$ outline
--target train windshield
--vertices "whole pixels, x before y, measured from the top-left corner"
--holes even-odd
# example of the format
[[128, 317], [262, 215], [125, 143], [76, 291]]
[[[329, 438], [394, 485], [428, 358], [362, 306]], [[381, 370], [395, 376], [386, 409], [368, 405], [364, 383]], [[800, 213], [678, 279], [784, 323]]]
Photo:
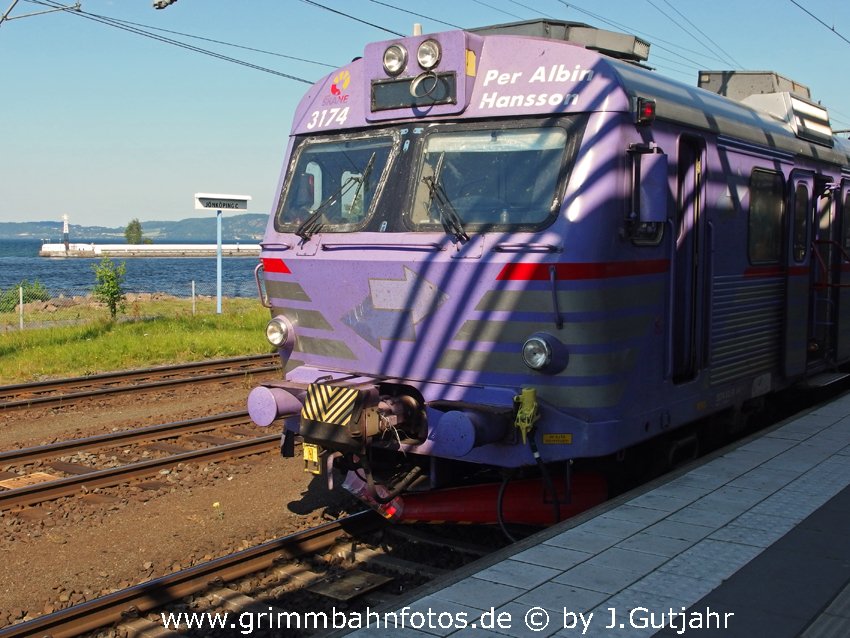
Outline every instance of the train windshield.
[[568, 137], [567, 131], [559, 127], [534, 128], [434, 131], [425, 137], [420, 161], [410, 222], [416, 230], [430, 230], [442, 227], [455, 234], [459, 230], [485, 230], [491, 228], [533, 227], [547, 221], [557, 208], [559, 177], [562, 173]]
[[305, 141], [298, 149], [286, 191], [276, 219], [278, 230], [295, 233], [306, 238], [317, 231], [349, 232], [363, 226], [367, 221], [384, 180], [382, 178], [395, 144], [395, 137], [390, 135], [340, 139], [316, 138]]

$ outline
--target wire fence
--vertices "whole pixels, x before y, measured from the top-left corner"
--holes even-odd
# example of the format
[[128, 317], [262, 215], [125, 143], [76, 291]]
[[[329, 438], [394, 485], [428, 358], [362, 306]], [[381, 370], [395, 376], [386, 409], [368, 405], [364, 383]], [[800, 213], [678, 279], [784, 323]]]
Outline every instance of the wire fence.
[[[50, 288], [37, 284], [24, 286], [15, 286], [4, 291], [0, 289], [0, 332], [33, 328], [78, 324], [110, 317], [107, 305], [95, 299], [91, 288]], [[185, 285], [163, 286], [164, 290], [154, 292], [142, 290], [124, 290], [124, 300], [122, 316], [137, 319], [144, 319], [168, 316], [214, 314], [218, 312], [217, 284], [192, 281]], [[257, 298], [256, 286], [237, 282], [223, 282], [221, 290], [221, 313], [237, 312], [253, 299]]]

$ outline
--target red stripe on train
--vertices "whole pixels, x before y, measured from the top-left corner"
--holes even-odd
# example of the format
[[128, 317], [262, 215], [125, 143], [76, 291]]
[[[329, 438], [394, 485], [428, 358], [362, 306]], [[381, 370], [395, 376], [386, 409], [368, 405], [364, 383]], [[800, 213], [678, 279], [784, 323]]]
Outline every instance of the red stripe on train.
[[810, 271], [809, 266], [793, 266], [785, 268], [781, 266], [766, 266], [764, 267], [750, 267], [744, 270], [744, 277], [774, 277], [786, 275], [790, 276], [801, 276], [808, 275]]
[[268, 273], [291, 274], [290, 270], [282, 259], [278, 258], [262, 258], [263, 270]]
[[516, 263], [504, 265], [496, 280], [550, 280], [550, 267], [554, 266], [557, 280], [603, 279], [662, 273], [668, 271], [671, 263], [666, 259], [620, 262], [574, 263]]

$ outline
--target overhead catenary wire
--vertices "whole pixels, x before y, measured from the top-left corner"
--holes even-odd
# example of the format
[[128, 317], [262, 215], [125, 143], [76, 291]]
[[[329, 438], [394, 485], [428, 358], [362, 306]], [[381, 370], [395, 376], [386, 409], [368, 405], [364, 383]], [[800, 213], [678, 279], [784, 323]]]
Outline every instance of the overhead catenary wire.
[[[666, 12], [652, 0], [646, 0], [646, 2], [662, 15], [685, 33], [689, 37], [704, 47], [710, 54], [716, 53], [709, 47], [698, 37], [686, 28], [677, 20], [672, 16]], [[724, 63], [729, 64], [725, 60]]]
[[[312, 85], [316, 81], [306, 79], [228, 56], [169, 38], [152, 33], [139, 28], [127, 25], [108, 17], [89, 13], [82, 10], [71, 12], [72, 15], [90, 20], [174, 46], [199, 53], [225, 61], [296, 81]], [[26, 0], [33, 3], [51, 7], [55, 7], [59, 4], [51, 0]]]
[[458, 25], [435, 18], [434, 17], [419, 13], [378, 0], [368, 0], [372, 3], [417, 17], [429, 20], [439, 24], [443, 24], [443, 25], [458, 29], [463, 29], [463, 27]]
[[652, 63], [653, 67], [658, 66], [662, 66], [657, 63], [658, 60], [662, 60], [668, 64], [677, 67], [681, 70], [686, 69], [690, 72], [703, 70], [701, 66], [692, 64], [689, 63], [680, 59], [669, 57], [656, 53], [654, 53], [652, 57]]
[[517, 1], [518, 0], [508, 0], [513, 4], [529, 10], [535, 13], [544, 17], [552, 19], [556, 19], [555, 17], [543, 12], [538, 9]]
[[336, 69], [342, 65], [328, 63], [266, 50], [228, 42], [206, 37], [181, 32], [115, 18], [109, 18], [110, 20], [131, 26], [163, 32], [231, 47], [278, 57], [282, 58]]
[[668, 0], [663, 0], [667, 5], [687, 22], [693, 28], [710, 42], [716, 49], [718, 51], [723, 54], [732, 65], [740, 69], [744, 67], [728, 52], [724, 49], [707, 34], [697, 25], [695, 24]]
[[[796, 6], [820, 24], [829, 30], [846, 43], [850, 44], [850, 39], [849, 39], [837, 31], [834, 26], [829, 25], [823, 20], [818, 17], [795, 0], [789, 0]], [[843, 117], [835, 118], [835, 121], [845, 124], [849, 121], [841, 118]], [[841, 111], [832, 110], [831, 112], [840, 116], [847, 117], [850, 117], [840, 112]]]
[[19, 0], [12, 0], [10, 5], [0, 16], [0, 25], [9, 18], [9, 16]]
[[850, 44], [850, 39], [849, 39], [837, 31], [834, 26], [830, 26], [823, 20], [807, 9], [795, 0], [790, 0], [790, 2], [806, 13], [808, 15], [830, 31], [847, 43]]
[[301, 0], [302, 2], [348, 18], [356, 21], [362, 24], [373, 27], [399, 37], [404, 37], [404, 34], [392, 30], [356, 17], [354, 16], [327, 6], [313, 0]]
[[[830, 25], [813, 13], [801, 4], [795, 0], [790, 0], [790, 2], [828, 30], [834, 34], [847, 44], [850, 44], [850, 39], [849, 39], [835, 29], [835, 27]], [[849, 117], [837, 110], [832, 110], [831, 112], [840, 116]], [[848, 121], [839, 116], [838, 118], [833, 118], [838, 122], [845, 123]]]
[[483, 0], [472, 0], [476, 3], [480, 5], [509, 16], [517, 19], [522, 20], [522, 17], [504, 10], [482, 1]]
[[[714, 56], [708, 56], [703, 52], [697, 51], [655, 36], [608, 19], [603, 16], [587, 10], [579, 6], [572, 2], [569, 3], [564, 0], [557, 0], [562, 4], [569, 9], [571, 8], [596, 20], [622, 31], [636, 34], [648, 39], [652, 42], [653, 47], [663, 50], [678, 56], [682, 60], [686, 60], [699, 68], [706, 66], [699, 62], [683, 55], [683, 51], [699, 56], [710, 57], [726, 64], [724, 59]], [[670, 46], [668, 48], [659, 43], [664, 43]]]

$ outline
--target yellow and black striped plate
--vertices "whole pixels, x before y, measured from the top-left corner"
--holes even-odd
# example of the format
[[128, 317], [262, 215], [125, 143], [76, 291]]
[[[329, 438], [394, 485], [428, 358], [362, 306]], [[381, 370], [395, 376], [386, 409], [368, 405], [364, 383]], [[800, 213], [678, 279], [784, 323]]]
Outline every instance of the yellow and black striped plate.
[[353, 388], [320, 384], [311, 384], [308, 389], [307, 396], [301, 412], [302, 417], [310, 420], [344, 426], [349, 426], [353, 422], [358, 406], [359, 391]]

